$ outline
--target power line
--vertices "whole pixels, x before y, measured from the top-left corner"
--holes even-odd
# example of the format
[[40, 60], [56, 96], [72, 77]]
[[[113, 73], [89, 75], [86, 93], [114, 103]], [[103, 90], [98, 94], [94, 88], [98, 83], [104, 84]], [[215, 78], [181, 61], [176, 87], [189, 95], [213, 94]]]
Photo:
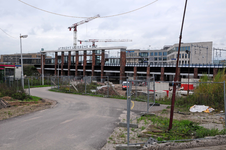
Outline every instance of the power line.
[[[78, 18], [89, 18], [91, 17], [86, 17], [74, 16], [61, 14], [45, 10], [29, 4], [21, 0], [18, 0], [19, 2], [24, 3], [24, 4], [36, 9], [37, 9], [44, 12], [56, 15], [65, 17]], [[134, 12], [135, 11], [137, 11], [146, 7], [158, 1], [159, 0], [156, 0], [148, 4], [133, 10], [122, 13], [117, 14], [113, 15], [106, 16], [100, 17], [98, 18], [105, 18], [118, 16], [123, 15]]]
[[10, 37], [16, 39], [16, 38], [12, 36], [7, 33], [2, 29], [0, 28], [1, 31]]

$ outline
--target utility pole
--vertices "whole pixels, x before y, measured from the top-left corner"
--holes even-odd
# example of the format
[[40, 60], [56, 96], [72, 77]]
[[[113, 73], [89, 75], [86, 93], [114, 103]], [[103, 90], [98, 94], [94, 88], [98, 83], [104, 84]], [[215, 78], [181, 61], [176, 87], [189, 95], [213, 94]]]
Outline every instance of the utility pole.
[[169, 125], [169, 129], [167, 130], [171, 130], [172, 128], [173, 117], [174, 109], [175, 100], [176, 86], [176, 82], [178, 79], [177, 80], [178, 73], [178, 69], [179, 57], [181, 44], [182, 36], [183, 27], [185, 15], [186, 12], [187, 0], [185, 2], [184, 12], [182, 22], [180, 34], [179, 39], [179, 45], [177, 58], [176, 69], [175, 77], [174, 79], [173, 92], [171, 104], [170, 120]]

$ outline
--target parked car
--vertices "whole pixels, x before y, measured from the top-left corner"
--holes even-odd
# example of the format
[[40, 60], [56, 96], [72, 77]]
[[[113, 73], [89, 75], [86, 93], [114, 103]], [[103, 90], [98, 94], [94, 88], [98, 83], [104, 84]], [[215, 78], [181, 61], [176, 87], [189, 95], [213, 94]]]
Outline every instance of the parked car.
[[122, 90], [126, 90], [127, 89], [127, 85], [129, 87], [127, 84], [129, 83], [126, 81], [125, 80], [122, 84]]

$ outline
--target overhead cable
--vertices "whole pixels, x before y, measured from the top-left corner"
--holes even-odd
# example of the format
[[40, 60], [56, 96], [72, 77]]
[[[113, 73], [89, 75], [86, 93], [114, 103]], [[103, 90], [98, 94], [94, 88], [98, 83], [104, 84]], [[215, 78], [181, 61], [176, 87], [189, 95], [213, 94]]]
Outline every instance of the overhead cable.
[[[21, 0], [18, 0], [19, 2], [24, 3], [24, 4], [36, 9], [37, 9], [44, 12], [56, 15], [65, 17], [78, 18], [89, 18], [91, 17], [86, 17], [76, 16], [66, 15], [53, 12], [45, 10], [29, 4]], [[135, 11], [142, 9], [158, 1], [159, 0], [156, 0], [148, 4], [133, 10], [122, 13], [117, 14], [113, 15], [98, 17], [101, 18], [105, 18], [118, 16], [123, 15], [134, 12]]]
[[2, 29], [0, 28], [1, 31], [10, 37], [16, 39], [16, 38], [12, 36], [7, 33]]

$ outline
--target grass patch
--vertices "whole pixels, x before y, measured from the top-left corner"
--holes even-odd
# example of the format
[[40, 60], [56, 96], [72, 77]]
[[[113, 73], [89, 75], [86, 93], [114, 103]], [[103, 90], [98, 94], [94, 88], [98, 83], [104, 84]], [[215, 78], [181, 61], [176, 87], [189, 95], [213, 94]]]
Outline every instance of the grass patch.
[[24, 100], [24, 101], [31, 102], [37, 102], [42, 99], [42, 98], [35, 96], [30, 96], [30, 98]]
[[[56, 88], [54, 89], [49, 89], [49, 91], [63, 93], [68, 93], [80, 95], [94, 96], [97, 97], [106, 97], [107, 95], [98, 94], [92, 93], [86, 93], [86, 95], [84, 91], [84, 93], [80, 92], [82, 93], [78, 92], [77, 92], [73, 90], [68, 91], [70, 90], [63, 90], [59, 88], [60, 89]], [[109, 95], [108, 99], [109, 98], [113, 98], [118, 99], [126, 100], [128, 99], [124, 96], [114, 95]]]
[[157, 137], [158, 141], [170, 140], [174, 140], [189, 139], [202, 138], [206, 136], [210, 136], [221, 135], [226, 134], [226, 130], [219, 131], [218, 129], [207, 129], [203, 127], [198, 125], [198, 124], [188, 120], [174, 120], [172, 129], [169, 132], [168, 130], [169, 124], [169, 120], [170, 119], [156, 116], [149, 117], [151, 116], [144, 116], [138, 119], [139, 120], [151, 120], [151, 125], [149, 131], [148, 129], [148, 134], [150, 134], [156, 137]]
[[[44, 87], [51, 87], [51, 85], [33, 85], [35, 86], [30, 86], [30, 88], [31, 88]], [[28, 89], [29, 88], [26, 84], [24, 87], [26, 89]]]

